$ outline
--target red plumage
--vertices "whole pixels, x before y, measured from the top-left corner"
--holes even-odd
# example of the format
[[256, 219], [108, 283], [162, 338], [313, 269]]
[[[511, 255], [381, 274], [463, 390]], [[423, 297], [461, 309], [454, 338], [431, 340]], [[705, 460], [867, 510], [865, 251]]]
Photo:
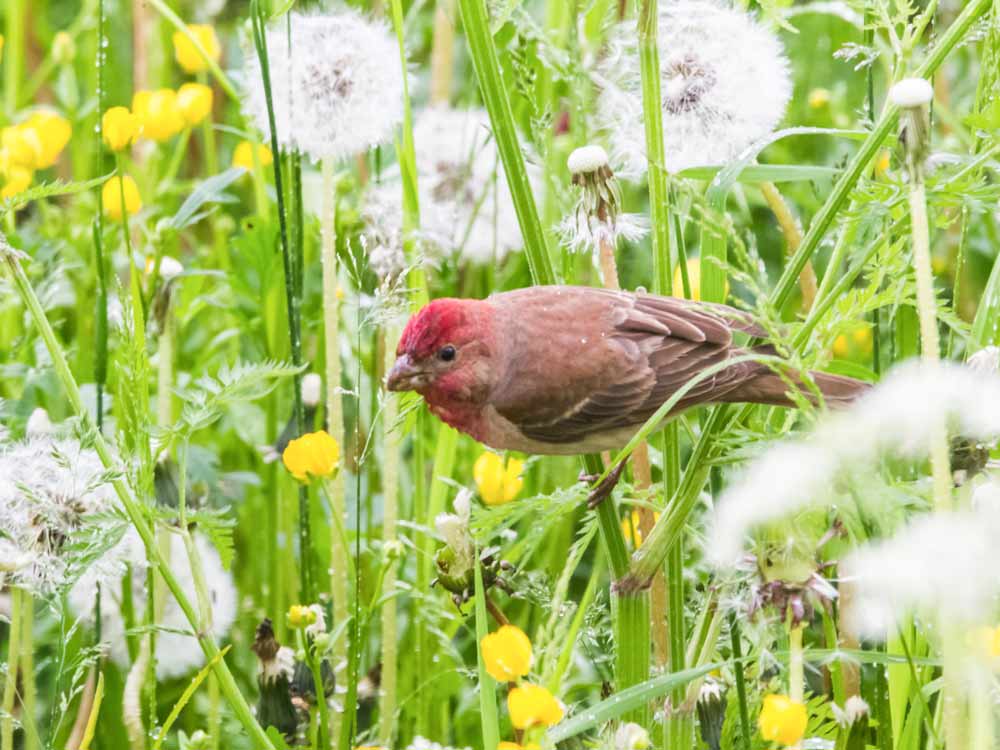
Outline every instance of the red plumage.
[[[432, 412], [454, 427], [495, 448], [545, 454], [577, 454], [620, 448], [665, 401], [697, 374], [747, 352], [733, 343], [733, 332], [763, 335], [746, 314], [729, 307], [672, 298], [583, 287], [535, 287], [499, 294], [485, 300], [441, 299], [431, 302], [411, 318], [400, 339], [395, 365], [386, 382], [390, 390], [415, 390], [425, 398]], [[698, 404], [739, 401], [791, 406], [787, 382], [762, 363], [737, 361], [695, 385], [680, 401], [672, 415]], [[814, 372], [812, 377], [828, 402], [848, 401], [868, 386], [858, 380]]]

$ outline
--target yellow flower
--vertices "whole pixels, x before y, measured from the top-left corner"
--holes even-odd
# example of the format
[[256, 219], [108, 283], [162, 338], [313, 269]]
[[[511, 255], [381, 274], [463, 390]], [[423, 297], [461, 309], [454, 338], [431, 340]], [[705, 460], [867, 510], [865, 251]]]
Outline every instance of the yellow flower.
[[188, 127], [195, 126], [211, 114], [213, 102], [213, 91], [209, 86], [198, 83], [186, 83], [177, 90], [177, 106]]
[[33, 173], [30, 169], [20, 166], [11, 166], [6, 171], [6, 178], [0, 191], [0, 198], [5, 199], [15, 196], [28, 189], [33, 179]]
[[890, 153], [888, 149], [883, 149], [878, 154], [875, 165], [875, 171], [877, 176], [883, 176], [888, 172], [890, 165]]
[[830, 103], [831, 97], [830, 90], [823, 88], [817, 88], [810, 91], [808, 98], [808, 103], [810, 108], [815, 109], [819, 109], [826, 106]]
[[[172, 36], [176, 60], [187, 73], [198, 73], [208, 69], [208, 65], [205, 59], [190, 38], [184, 32], [176, 31]], [[214, 29], [207, 25], [188, 25], [187, 29], [198, 41], [213, 62], [218, 62], [221, 55], [219, 40]]]
[[842, 333], [835, 338], [833, 345], [833, 352], [835, 357], [843, 359], [848, 357], [850, 348], [849, 340], [847, 336]]
[[474, 479], [481, 497], [487, 505], [500, 505], [511, 501], [515, 499], [523, 484], [521, 474], [524, 468], [524, 462], [517, 459], [510, 459], [505, 466], [502, 457], [494, 453], [486, 451], [475, 462], [473, 471]]
[[4, 46], [5, 39], [3, 35], [1, 33], [0, 35], [0, 61], [2, 61], [2, 54]]
[[3, 128], [0, 132], [0, 151], [5, 169], [11, 166], [17, 166], [32, 170], [37, 169], [42, 157], [42, 147], [39, 132], [22, 124]]
[[137, 184], [131, 176], [127, 175], [120, 180], [117, 176], [107, 179], [102, 189], [102, 198], [104, 210], [108, 217], [114, 220], [122, 220], [122, 196], [124, 196], [124, 203], [126, 214], [132, 215], [138, 212], [142, 207], [142, 203]]
[[308, 482], [311, 478], [331, 476], [335, 471], [339, 460], [340, 447], [336, 440], [325, 431], [318, 431], [290, 441], [282, 456], [284, 465], [297, 481]]
[[528, 743], [523, 745], [515, 742], [505, 741], [498, 742], [498, 750], [540, 750], [540, 745], [537, 743]]
[[762, 709], [758, 719], [758, 724], [761, 735], [765, 740], [778, 742], [786, 746], [795, 745], [801, 741], [806, 731], [808, 720], [806, 708], [803, 704], [792, 700], [788, 696], [773, 694], [765, 697]]
[[310, 607], [303, 605], [293, 605], [289, 608], [288, 615], [288, 622], [291, 628], [304, 628], [316, 622], [316, 614]]
[[540, 725], [550, 727], [556, 724], [563, 718], [564, 710], [559, 701], [544, 687], [531, 684], [525, 684], [518, 687], [512, 688], [508, 694], [507, 704], [512, 724], [515, 729], [523, 730]]
[[[691, 294], [691, 299], [696, 300], [701, 300], [700, 277], [701, 262], [699, 257], [687, 258], [686, 265], [688, 278]], [[680, 265], [675, 270], [672, 286], [672, 296], [677, 297], [685, 297]], [[728, 294], [729, 285], [727, 280], [726, 285], [726, 294]]]
[[[629, 516], [621, 521], [621, 528], [626, 541], [630, 544], [635, 547], [641, 546], [643, 542], [643, 535], [640, 529], [640, 514], [638, 510], [632, 510]], [[654, 522], [659, 519], [660, 513], [653, 513]]]
[[[245, 169], [249, 172], [253, 172], [253, 152], [254, 144], [248, 141], [243, 141], [238, 144], [233, 153], [232, 163], [234, 167], [241, 167]], [[258, 158], [262, 167], [270, 166], [273, 162], [273, 155], [269, 148], [259, 144], [256, 146]]]
[[132, 112], [139, 118], [142, 136], [157, 142], [164, 142], [184, 129], [185, 123], [177, 104], [177, 93], [170, 89], [160, 89], [156, 91], [138, 91], [133, 95]]
[[68, 120], [53, 112], [44, 111], [35, 113], [21, 126], [36, 132], [42, 149], [36, 167], [44, 169], [55, 164], [60, 154], [69, 141], [72, 134], [72, 128]]
[[134, 140], [139, 130], [139, 120], [128, 108], [121, 106], [117, 106], [107, 109], [102, 118], [102, 130], [104, 143], [113, 151], [119, 151], [124, 149]]
[[504, 625], [495, 632], [487, 635], [481, 641], [481, 653], [486, 670], [497, 682], [510, 682], [528, 674], [532, 659], [532, 646], [526, 634], [518, 627], [511, 625]]
[[855, 330], [852, 335], [852, 339], [862, 352], [867, 353], [871, 352], [873, 335], [872, 330], [870, 326], [865, 325]]

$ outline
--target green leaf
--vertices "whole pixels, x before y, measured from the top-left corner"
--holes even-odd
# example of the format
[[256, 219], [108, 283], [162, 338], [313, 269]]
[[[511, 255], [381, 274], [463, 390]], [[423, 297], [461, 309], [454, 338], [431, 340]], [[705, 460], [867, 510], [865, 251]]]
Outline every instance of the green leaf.
[[52, 181], [31, 188], [0, 202], [0, 216], [19, 209], [34, 201], [51, 197], [76, 194], [90, 190], [102, 184], [111, 175], [107, 175], [86, 181], [78, 181], [68, 182], [61, 180]]
[[154, 750], [160, 749], [167, 735], [168, 731], [197, 690], [217, 663], [222, 660], [231, 647], [231, 644], [220, 651], [199, 671], [174, 705], [167, 718], [164, 722], [154, 743]]
[[201, 182], [186, 200], [170, 221], [170, 226], [176, 230], [180, 230], [196, 222], [201, 216], [195, 217], [196, 212], [205, 204], [211, 202], [220, 202], [225, 199], [224, 190], [247, 171], [241, 167], [235, 167], [213, 176]]
[[998, 329], [1000, 325], [1000, 262], [994, 261], [993, 267], [986, 286], [981, 297], [972, 325], [972, 329], [969, 341], [968, 350], [974, 352], [996, 342]]

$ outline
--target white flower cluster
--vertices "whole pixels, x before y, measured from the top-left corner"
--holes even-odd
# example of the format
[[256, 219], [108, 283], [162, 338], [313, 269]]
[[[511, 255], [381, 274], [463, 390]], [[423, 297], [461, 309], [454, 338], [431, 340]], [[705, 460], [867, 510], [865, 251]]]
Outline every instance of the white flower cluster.
[[[746, 147], [772, 131], [782, 119], [792, 91], [788, 65], [778, 38], [744, 13], [708, 0], [680, 0], [660, 5], [658, 33], [666, 169], [674, 173], [689, 167], [724, 164], [738, 156]], [[634, 179], [646, 173], [648, 159], [645, 142], [640, 69], [634, 22], [623, 23], [613, 32], [610, 52], [599, 67], [597, 78], [602, 88], [598, 103], [599, 121], [609, 138], [613, 162], [620, 165], [620, 175]]]
[[[522, 248], [523, 241], [511, 195], [495, 143], [492, 137], [488, 115], [482, 109], [458, 110], [445, 107], [430, 107], [419, 112], [413, 123], [420, 210], [420, 236], [429, 251], [442, 255], [459, 254], [464, 261], [480, 264], [499, 262], [510, 252]], [[401, 187], [397, 180], [388, 180], [371, 191], [369, 202], [374, 208], [368, 210], [381, 218], [381, 234], [395, 238], [401, 225]], [[540, 183], [538, 171], [529, 165], [529, 176], [536, 191]]]
[[[292, 13], [290, 33], [283, 20], [266, 31], [273, 107], [278, 140], [283, 148], [299, 150], [314, 159], [349, 157], [391, 139], [395, 129], [402, 119], [403, 84], [398, 45], [385, 25], [371, 20], [352, 10], [344, 9], [335, 14], [315, 15]], [[259, 60], [251, 48], [246, 54], [245, 77], [245, 108], [263, 134], [271, 133]]]
[[48, 434], [52, 429], [41, 429], [41, 417], [32, 415], [33, 430], [25, 440], [0, 446], [0, 581], [45, 596], [71, 581], [75, 562], [82, 561], [87, 552], [76, 547], [80, 532], [99, 514], [109, 513], [116, 505], [115, 493], [107, 478], [104, 467], [94, 450], [84, 448], [75, 440], [53, 438]]
[[[137, 618], [141, 618], [146, 606], [146, 576], [145, 553], [141, 540], [134, 531], [130, 531], [119, 546], [123, 553], [94, 566], [86, 571], [70, 592], [68, 599], [71, 608], [78, 617], [92, 623], [98, 582], [101, 588], [102, 640], [109, 645], [111, 658], [121, 666], [128, 666], [125, 619], [122, 612], [124, 576], [127, 562], [132, 565], [132, 602]], [[156, 635], [157, 673], [158, 680], [179, 677], [204, 664], [204, 656], [185, 616], [173, 598], [168, 594], [156, 625], [164, 629]], [[204, 536], [196, 535], [195, 541], [206, 585], [212, 616], [211, 633], [217, 638], [225, 637], [234, 622], [237, 611], [237, 593], [230, 574], [225, 570], [214, 546]], [[183, 539], [174, 533], [170, 538], [168, 563], [189, 601], [197, 602], [194, 578]]]
[[728, 565], [741, 555], [745, 535], [755, 527], [827, 499], [840, 477], [869, 466], [882, 455], [893, 454], [911, 458], [925, 455], [939, 424], [947, 423], [950, 432], [976, 441], [1000, 436], [1000, 377], [971, 367], [945, 364], [930, 368], [914, 361], [898, 367], [878, 385], [848, 408], [830, 416], [803, 440], [782, 442], [751, 463], [740, 480], [731, 486], [720, 498], [708, 550], [717, 564]]

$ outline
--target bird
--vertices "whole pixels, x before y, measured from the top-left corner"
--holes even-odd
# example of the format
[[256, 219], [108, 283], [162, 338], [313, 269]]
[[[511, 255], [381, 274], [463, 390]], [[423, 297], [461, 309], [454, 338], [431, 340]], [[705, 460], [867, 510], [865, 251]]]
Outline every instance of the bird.
[[[766, 333], [747, 313], [725, 305], [651, 294], [581, 286], [549, 285], [497, 293], [485, 299], [442, 298], [431, 301], [412, 316], [400, 336], [394, 364], [385, 380], [389, 391], [415, 391], [424, 398], [430, 411], [444, 422], [491, 448], [543, 455], [585, 454], [620, 450], [665, 402], [698, 373], [732, 359], [733, 363], [696, 384], [682, 396], [666, 418], [703, 404], [740, 402], [795, 407], [789, 383], [765, 363], [738, 358], [749, 353], [775, 355], [775, 348], [767, 343], [746, 348], [733, 341], [736, 333], [766, 339]], [[869, 387], [867, 383], [848, 377], [814, 371], [810, 376], [827, 404], [849, 403]], [[806, 400], [817, 400], [810, 388], [792, 378]]]

